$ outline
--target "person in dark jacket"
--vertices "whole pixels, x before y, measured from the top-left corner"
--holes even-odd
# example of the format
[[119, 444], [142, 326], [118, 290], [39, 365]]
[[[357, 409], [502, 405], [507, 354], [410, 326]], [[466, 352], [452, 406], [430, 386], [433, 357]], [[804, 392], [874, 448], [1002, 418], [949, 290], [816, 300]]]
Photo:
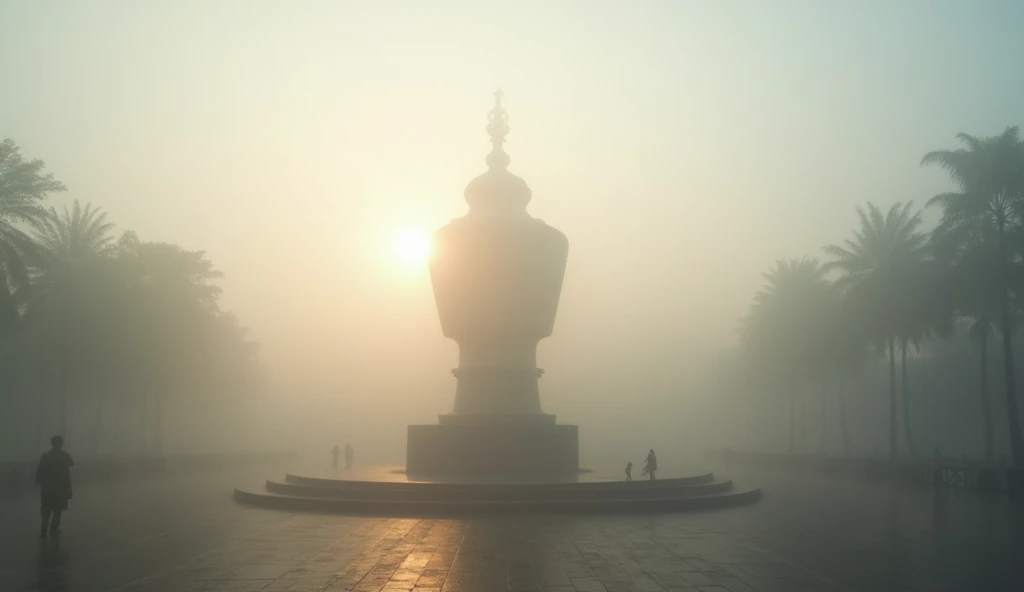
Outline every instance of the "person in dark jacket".
[[655, 480], [655, 474], [657, 470], [657, 459], [655, 453], [652, 448], [647, 456], [644, 467], [644, 473], [648, 475], [651, 481]]
[[68, 502], [72, 497], [72, 490], [70, 474], [70, 468], [74, 466], [74, 460], [63, 448], [64, 442], [62, 437], [58, 435], [51, 438], [51, 450], [43, 453], [37, 467], [36, 482], [40, 489], [41, 509], [41, 522], [40, 536], [46, 536], [48, 528], [50, 534], [60, 534], [62, 512], [68, 508]]

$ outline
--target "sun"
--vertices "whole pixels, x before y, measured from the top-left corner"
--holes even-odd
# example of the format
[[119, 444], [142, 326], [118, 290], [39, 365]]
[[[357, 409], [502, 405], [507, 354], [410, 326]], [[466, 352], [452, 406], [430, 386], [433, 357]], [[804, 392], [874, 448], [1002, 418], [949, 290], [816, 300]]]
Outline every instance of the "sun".
[[394, 239], [394, 254], [399, 262], [409, 265], [418, 265], [426, 263], [430, 256], [432, 247], [432, 242], [430, 234], [422, 228], [404, 228], [397, 232]]

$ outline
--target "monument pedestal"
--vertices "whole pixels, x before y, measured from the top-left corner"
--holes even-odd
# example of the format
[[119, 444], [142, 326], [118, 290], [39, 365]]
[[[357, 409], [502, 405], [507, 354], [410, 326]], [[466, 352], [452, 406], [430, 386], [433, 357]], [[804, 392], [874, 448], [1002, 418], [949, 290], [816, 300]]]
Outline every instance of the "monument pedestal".
[[579, 473], [578, 427], [574, 425], [556, 425], [553, 415], [466, 416], [459, 414], [441, 415], [439, 425], [408, 425], [407, 446], [407, 474], [411, 476], [501, 476], [505, 475], [526, 476], [567, 476]]

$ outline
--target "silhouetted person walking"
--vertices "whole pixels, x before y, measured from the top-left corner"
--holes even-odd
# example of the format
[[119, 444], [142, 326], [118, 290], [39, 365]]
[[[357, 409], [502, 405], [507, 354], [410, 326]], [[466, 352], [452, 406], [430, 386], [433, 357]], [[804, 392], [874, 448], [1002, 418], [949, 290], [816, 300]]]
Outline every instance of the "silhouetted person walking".
[[354, 449], [351, 447], [350, 443], [346, 443], [346, 446], [344, 451], [345, 463], [345, 470], [351, 470], [353, 462], [354, 453]]
[[331, 451], [332, 455], [332, 468], [335, 472], [338, 468], [338, 464], [339, 454], [340, 450], [338, 445], [334, 445]]
[[632, 468], [632, 461], [628, 462], [625, 468], [626, 481], [632, 481], [632, 474], [631, 476]]
[[649, 477], [651, 481], [655, 480], [655, 473], [657, 470], [657, 461], [655, 453], [652, 448], [647, 456], [644, 467], [644, 471]]
[[51, 438], [51, 450], [43, 453], [37, 467], [36, 482], [40, 489], [41, 509], [41, 523], [40, 536], [46, 536], [48, 528], [50, 534], [60, 534], [62, 512], [68, 508], [68, 502], [72, 497], [72, 490], [70, 474], [70, 468], [74, 466], [73, 458], [63, 448], [64, 440], [58, 435]]

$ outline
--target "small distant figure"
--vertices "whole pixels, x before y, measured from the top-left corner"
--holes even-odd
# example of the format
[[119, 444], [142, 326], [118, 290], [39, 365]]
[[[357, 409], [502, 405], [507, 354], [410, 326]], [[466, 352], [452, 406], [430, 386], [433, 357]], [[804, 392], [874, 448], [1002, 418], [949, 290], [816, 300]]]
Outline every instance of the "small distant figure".
[[331, 451], [332, 455], [332, 469], [336, 471], [338, 468], [338, 464], [340, 449], [338, 445], [334, 445]]
[[74, 466], [74, 462], [71, 456], [63, 450], [64, 440], [59, 434], [51, 438], [51, 450], [43, 453], [38, 464], [35, 480], [40, 489], [41, 509], [41, 520], [40, 536], [45, 537], [48, 531], [53, 536], [61, 533], [62, 512], [68, 509], [68, 501], [73, 497], [70, 474], [70, 468]]
[[354, 450], [350, 443], [346, 443], [344, 451], [345, 463], [345, 470], [351, 470], [353, 462]]
[[631, 475], [632, 469], [632, 461], [628, 462], [625, 468], [626, 481], [628, 482], [633, 480]]
[[651, 481], [655, 480], [655, 474], [657, 470], [657, 461], [655, 453], [652, 448], [646, 458], [643, 470], [644, 474], [648, 475]]

